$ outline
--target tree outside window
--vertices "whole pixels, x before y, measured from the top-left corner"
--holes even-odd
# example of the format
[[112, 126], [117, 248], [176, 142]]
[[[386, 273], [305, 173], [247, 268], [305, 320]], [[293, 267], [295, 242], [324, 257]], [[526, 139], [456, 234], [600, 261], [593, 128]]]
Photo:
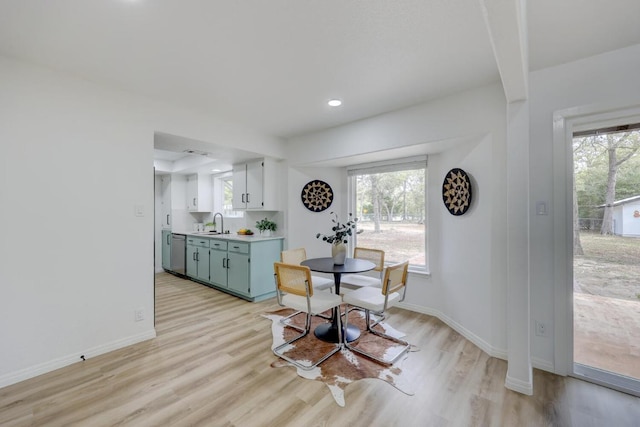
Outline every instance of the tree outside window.
[[364, 171], [350, 172], [355, 200], [355, 208], [354, 215], [359, 218], [358, 229], [364, 231], [356, 236], [355, 242], [356, 246], [385, 250], [385, 262], [390, 264], [408, 260], [413, 268], [426, 268], [426, 220], [427, 216], [425, 195], [426, 169], [426, 161], [419, 167], [415, 163], [405, 164], [400, 163], [397, 167], [384, 166], [383, 171], [376, 171], [376, 168], [368, 168]]

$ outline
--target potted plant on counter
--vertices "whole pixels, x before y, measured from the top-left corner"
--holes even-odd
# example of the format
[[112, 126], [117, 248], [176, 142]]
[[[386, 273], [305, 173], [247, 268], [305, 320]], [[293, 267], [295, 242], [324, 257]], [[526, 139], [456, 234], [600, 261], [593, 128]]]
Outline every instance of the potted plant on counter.
[[275, 232], [277, 228], [277, 224], [274, 222], [266, 218], [263, 219], [256, 222], [256, 227], [260, 232], [263, 236], [270, 237], [272, 234], [272, 232]]

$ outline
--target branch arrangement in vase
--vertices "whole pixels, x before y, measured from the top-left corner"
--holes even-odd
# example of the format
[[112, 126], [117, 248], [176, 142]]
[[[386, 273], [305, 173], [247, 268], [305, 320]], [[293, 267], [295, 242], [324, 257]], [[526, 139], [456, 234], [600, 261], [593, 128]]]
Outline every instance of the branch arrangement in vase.
[[352, 213], [349, 213], [349, 218], [347, 222], [343, 223], [340, 222], [336, 213], [332, 212], [330, 213], [335, 217], [332, 219], [333, 225], [332, 230], [332, 234], [327, 234], [317, 233], [316, 238], [322, 238], [323, 241], [332, 244], [348, 243], [348, 238], [354, 234], [360, 234], [363, 230], [356, 230], [358, 218], [354, 217]]

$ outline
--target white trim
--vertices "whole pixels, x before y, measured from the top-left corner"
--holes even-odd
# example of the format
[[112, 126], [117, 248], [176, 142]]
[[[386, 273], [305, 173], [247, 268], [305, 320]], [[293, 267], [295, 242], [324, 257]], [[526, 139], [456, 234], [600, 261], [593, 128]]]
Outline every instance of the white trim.
[[552, 361], [550, 361], [538, 358], [532, 357], [531, 361], [532, 365], [534, 368], [543, 370], [549, 372], [554, 373], [554, 365]]
[[506, 349], [495, 348], [484, 340], [457, 322], [438, 310], [423, 307], [406, 303], [400, 303], [395, 306], [408, 310], [432, 316], [437, 318], [458, 333], [478, 347], [490, 356], [505, 360], [507, 359], [507, 353]]
[[353, 176], [389, 172], [393, 172], [405, 170], [412, 170], [426, 168], [428, 165], [428, 158], [425, 154], [418, 156], [414, 156], [369, 163], [348, 166], [346, 169], [349, 177]]
[[431, 272], [425, 268], [423, 267], [416, 267], [415, 265], [413, 269], [410, 265], [408, 270], [409, 276], [414, 275], [419, 276], [424, 278], [428, 278], [431, 277]]
[[0, 377], [0, 388], [8, 386], [55, 370], [81, 361], [80, 355], [84, 355], [85, 359], [96, 356], [116, 350], [144, 341], [152, 339], [156, 337], [156, 333], [155, 328], [142, 333], [101, 345], [49, 361], [14, 372], [6, 374]]
[[[429, 277], [430, 275], [429, 258], [429, 229], [428, 224], [431, 216], [429, 212], [428, 185], [429, 187], [428, 172], [428, 156], [423, 155], [406, 158], [394, 159], [381, 162], [363, 164], [351, 166], [346, 168], [347, 174], [347, 203], [349, 212], [356, 212], [357, 202], [356, 177], [360, 175], [407, 170], [415, 170], [424, 169], [424, 195], [426, 218], [424, 229], [424, 241], [425, 265], [409, 265], [409, 271], [416, 274], [420, 274]], [[348, 250], [351, 254], [357, 244], [357, 235], [348, 242]]]
[[553, 115], [553, 184], [554, 192], [553, 199], [555, 207], [553, 219], [554, 237], [554, 316], [556, 320], [554, 326], [554, 373], [561, 375], [574, 374], [573, 335], [573, 219], [572, 211], [573, 207], [572, 197], [573, 175], [572, 140], [574, 129], [584, 129], [597, 122], [599, 127], [604, 123], [610, 125], [636, 121], [640, 114], [640, 106], [635, 99], [627, 103], [603, 103], [574, 107], [555, 111]]
[[[507, 361], [507, 350], [494, 347], [467, 329], [438, 310], [427, 308], [406, 303], [398, 303], [397, 307], [411, 311], [429, 315], [437, 318], [492, 357]], [[554, 367], [553, 362], [537, 358], [532, 358], [532, 367], [553, 373]], [[515, 384], [515, 379], [510, 382]], [[519, 392], [520, 389], [513, 389]], [[523, 384], [516, 385], [519, 387]]]
[[533, 385], [532, 381], [524, 381], [511, 377], [507, 374], [505, 381], [505, 386], [509, 389], [529, 396], [533, 395]]
[[[507, 361], [507, 350], [494, 347], [478, 336], [444, 314], [440, 311], [412, 304], [402, 303], [398, 303], [396, 306], [403, 309], [432, 316], [438, 319], [455, 331], [464, 337], [490, 356]], [[530, 363], [534, 368], [553, 373], [554, 369], [553, 363], [547, 360], [532, 358]], [[510, 384], [504, 384], [511, 389], [526, 394], [532, 394], [529, 392], [522, 392], [520, 389], [528, 390], [527, 386], [523, 388], [521, 383], [512, 379], [506, 381]], [[511, 388], [512, 385], [519, 388]], [[533, 390], [533, 384], [530, 389]]]
[[593, 367], [575, 363], [574, 368], [573, 376], [606, 387], [610, 388], [629, 394], [640, 397], [640, 389], [638, 389], [638, 380], [634, 378], [621, 375], [613, 374], [610, 372]]

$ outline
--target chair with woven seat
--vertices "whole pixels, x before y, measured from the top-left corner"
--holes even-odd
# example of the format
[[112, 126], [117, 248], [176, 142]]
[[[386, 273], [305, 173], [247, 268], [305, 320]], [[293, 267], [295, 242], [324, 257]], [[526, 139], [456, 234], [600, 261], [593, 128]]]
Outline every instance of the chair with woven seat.
[[334, 293], [324, 292], [314, 292], [311, 273], [309, 267], [275, 262], [274, 266], [276, 285], [276, 292], [278, 304], [282, 306], [292, 308], [298, 311], [306, 313], [305, 327], [301, 328], [291, 325], [285, 325], [303, 332], [301, 334], [272, 349], [274, 354], [296, 366], [304, 370], [312, 369], [343, 348], [342, 339], [342, 328], [340, 316], [338, 316], [338, 342], [333, 349], [314, 362], [310, 361], [306, 365], [285, 355], [282, 350], [294, 342], [308, 335], [310, 331], [312, 317], [328, 310], [339, 307], [342, 303], [342, 298]]
[[[345, 342], [345, 347], [386, 365], [391, 365], [411, 347], [409, 343], [374, 329], [376, 325], [385, 319], [385, 313], [387, 309], [404, 300], [406, 292], [408, 265], [408, 261], [386, 267], [381, 289], [373, 287], [364, 287], [345, 294], [343, 299], [347, 306], [345, 313], [345, 330], [348, 326], [350, 310], [354, 308], [365, 310], [365, 317], [366, 331], [373, 334], [402, 345], [402, 349], [390, 360], [378, 357], [358, 348], [354, 344]], [[371, 312], [378, 318], [372, 323], [371, 320]]]
[[348, 274], [341, 277], [341, 286], [350, 289], [355, 289], [363, 287], [373, 287], [382, 288], [382, 281], [381, 283], [384, 267], [384, 262], [385, 254], [383, 250], [358, 247], [354, 248], [354, 258], [367, 260], [373, 262], [375, 265], [374, 271], [378, 272], [378, 277], [373, 277], [363, 274]]
[[[281, 262], [288, 264], [299, 265], [303, 261], [307, 259], [305, 247], [281, 251]], [[319, 276], [312, 275], [311, 277], [314, 290], [325, 290], [329, 289], [333, 293], [334, 285], [334, 280]], [[289, 320], [301, 313], [301, 311], [297, 311], [285, 317], [280, 320], [281, 323], [286, 325]], [[326, 319], [330, 319], [330, 316], [318, 315]]]
[[[305, 248], [298, 248], [294, 249], [286, 250], [281, 252], [281, 262], [288, 264], [298, 265], [303, 261], [307, 259], [306, 252]], [[321, 290], [330, 289], [333, 293], [334, 284], [334, 280], [324, 277], [312, 275], [312, 279], [313, 285], [315, 290]]]

